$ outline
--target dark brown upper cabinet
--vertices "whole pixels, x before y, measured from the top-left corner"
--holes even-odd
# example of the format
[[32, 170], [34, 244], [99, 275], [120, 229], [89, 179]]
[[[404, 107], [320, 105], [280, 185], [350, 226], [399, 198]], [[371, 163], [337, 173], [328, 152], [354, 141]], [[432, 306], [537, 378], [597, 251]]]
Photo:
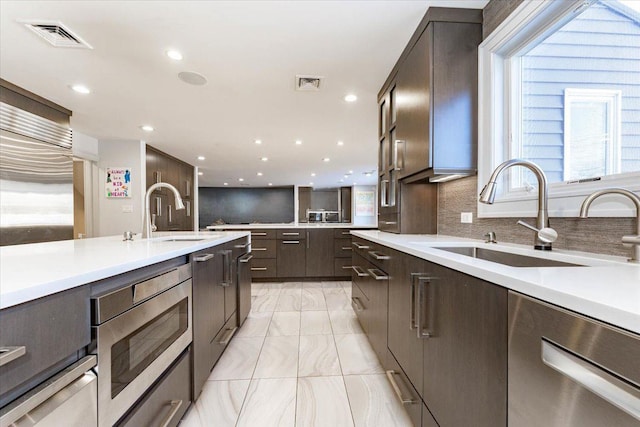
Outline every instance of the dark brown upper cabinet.
[[379, 132], [380, 140], [379, 167], [382, 207], [382, 211], [393, 211], [398, 202], [398, 179], [406, 183], [419, 182], [435, 182], [453, 175], [471, 175], [477, 172], [477, 49], [482, 39], [482, 10], [430, 8], [426, 14], [379, 93]]

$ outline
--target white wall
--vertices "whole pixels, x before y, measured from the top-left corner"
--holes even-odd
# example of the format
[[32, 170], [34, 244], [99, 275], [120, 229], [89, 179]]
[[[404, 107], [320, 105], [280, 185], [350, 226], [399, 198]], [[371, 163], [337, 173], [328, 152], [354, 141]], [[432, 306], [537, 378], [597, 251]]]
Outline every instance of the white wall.
[[[99, 145], [99, 159], [97, 163], [97, 172], [94, 176], [94, 190], [94, 230], [93, 237], [113, 235], [121, 235], [125, 231], [132, 231], [136, 233], [141, 233], [143, 228], [144, 204], [144, 198], [146, 187], [146, 154], [144, 141], [108, 141], [100, 140]], [[107, 167], [125, 167], [131, 169], [131, 197], [120, 199], [106, 198], [105, 184], [106, 180], [106, 171]], [[124, 212], [130, 208], [131, 212]]]
[[[376, 186], [352, 186], [352, 223], [355, 225], [369, 225], [373, 227], [377, 227], [377, 190]], [[360, 216], [356, 215], [356, 203], [357, 193], [364, 191], [373, 192], [374, 198], [374, 211], [373, 216]]]

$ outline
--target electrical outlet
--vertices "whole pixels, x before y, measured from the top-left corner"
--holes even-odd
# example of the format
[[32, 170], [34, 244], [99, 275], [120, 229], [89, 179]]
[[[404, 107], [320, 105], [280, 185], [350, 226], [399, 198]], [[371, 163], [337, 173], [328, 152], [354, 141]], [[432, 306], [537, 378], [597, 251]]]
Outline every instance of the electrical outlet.
[[122, 212], [125, 213], [133, 213], [133, 205], [123, 205], [122, 208]]
[[461, 212], [461, 216], [460, 219], [461, 223], [472, 223], [473, 221], [473, 219], [472, 212]]

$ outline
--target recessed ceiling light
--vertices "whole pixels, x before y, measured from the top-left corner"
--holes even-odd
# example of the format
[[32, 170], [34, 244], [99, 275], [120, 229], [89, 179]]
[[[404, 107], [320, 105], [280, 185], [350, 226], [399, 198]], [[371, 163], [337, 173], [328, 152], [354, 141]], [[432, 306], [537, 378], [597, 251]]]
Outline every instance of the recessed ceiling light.
[[315, 184], [312, 182], [310, 182], [309, 185], [312, 186]]
[[366, 172], [363, 174], [367, 177], [369, 177], [373, 174], [370, 172]]
[[228, 186], [229, 184], [226, 182], [223, 183], [224, 186]]
[[354, 181], [353, 185], [357, 185], [356, 181], [355, 183]]
[[166, 54], [170, 59], [174, 60], [179, 61], [183, 59], [183, 56], [179, 51], [175, 50], [168, 50], [166, 53]]
[[154, 127], [150, 125], [143, 125], [139, 127], [144, 131], [149, 132], [150, 132], [154, 131]]
[[273, 184], [272, 183], [268, 183], [268, 186], [272, 186]]
[[340, 179], [339, 182], [342, 183], [345, 181], [342, 179]]
[[351, 103], [356, 101], [357, 100], [357, 96], [354, 94], [347, 94], [344, 98], [345, 101]]
[[350, 175], [346, 174], [344, 176], [345, 179], [349, 178], [349, 176]]
[[196, 158], [200, 161], [204, 161], [205, 159], [205, 157], [203, 156], [199, 156]]
[[201, 74], [194, 72], [185, 71], [178, 74], [178, 78], [184, 82], [188, 84], [199, 86], [206, 85], [207, 81], [206, 77]]
[[238, 181], [243, 182], [244, 182], [244, 178], [239, 178]]
[[83, 85], [79, 84], [77, 84], [71, 86], [71, 89], [78, 93], [84, 94], [88, 94], [91, 93], [91, 90], [87, 87]]
[[311, 176], [314, 177], [316, 176], [316, 173], [311, 173]]
[[262, 144], [262, 141], [259, 139], [257, 139], [253, 142], [256, 142], [254, 143], [258, 145]]
[[205, 174], [202, 172], [198, 172], [199, 177], [200, 176], [203, 176]]
[[264, 162], [268, 161], [268, 158], [266, 157], [262, 157], [260, 160]]
[[343, 146], [344, 144], [344, 142], [342, 141], [338, 141], [337, 144], [339, 146]]
[[263, 176], [263, 173], [261, 172], [257, 172], [257, 176]]
[[353, 174], [353, 170], [349, 170], [349, 174]]
[[302, 145], [302, 141], [300, 140], [296, 140], [295, 143], [297, 145]]
[[323, 160], [322, 158], [323, 162], [329, 162], [330, 160], [330, 158], [323, 158]]

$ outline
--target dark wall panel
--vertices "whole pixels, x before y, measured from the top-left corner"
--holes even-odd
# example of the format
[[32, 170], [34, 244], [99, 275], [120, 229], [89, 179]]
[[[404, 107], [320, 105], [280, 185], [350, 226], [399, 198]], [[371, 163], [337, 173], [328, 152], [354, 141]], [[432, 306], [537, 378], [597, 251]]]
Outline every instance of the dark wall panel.
[[220, 219], [229, 224], [237, 224], [257, 222], [264, 223], [288, 223], [294, 221], [294, 187], [262, 188], [236, 188], [214, 187], [199, 187], [199, 217], [200, 229], [209, 225]]

